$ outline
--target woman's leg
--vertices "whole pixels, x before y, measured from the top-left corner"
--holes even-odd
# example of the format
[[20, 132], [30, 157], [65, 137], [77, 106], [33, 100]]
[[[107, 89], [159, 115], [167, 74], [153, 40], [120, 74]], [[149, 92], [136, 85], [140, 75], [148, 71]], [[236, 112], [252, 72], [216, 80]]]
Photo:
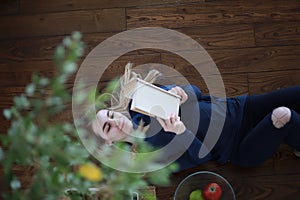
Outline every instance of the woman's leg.
[[246, 119], [245, 123], [250, 123], [253, 125], [255, 125], [261, 121], [266, 115], [270, 113], [276, 108], [283, 106], [287, 107], [299, 113], [300, 113], [300, 86], [292, 86], [294, 87], [290, 87], [273, 91], [268, 93], [256, 95], [253, 95], [249, 96], [247, 101], [245, 113], [246, 115]]
[[280, 118], [285, 116], [285, 114], [280, 116], [280, 109], [275, 109], [267, 115], [249, 132], [246, 135], [242, 140], [239, 145], [236, 160], [237, 164], [248, 166], [254, 166], [259, 164], [263, 162], [272, 156], [279, 146], [281, 144], [284, 142], [296, 149], [300, 149], [300, 116], [296, 111], [291, 110], [290, 117], [283, 120], [281, 125], [278, 125], [276, 119], [274, 119], [274, 113]]

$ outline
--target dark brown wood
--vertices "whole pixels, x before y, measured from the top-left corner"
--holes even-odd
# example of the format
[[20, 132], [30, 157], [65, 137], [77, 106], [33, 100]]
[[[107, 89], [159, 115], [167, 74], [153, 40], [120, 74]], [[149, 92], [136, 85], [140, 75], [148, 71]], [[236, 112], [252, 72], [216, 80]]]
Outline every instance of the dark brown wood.
[[225, 25], [215, 25], [213, 29], [209, 26], [190, 27], [186, 28], [178, 29], [176, 30], [189, 36], [195, 40], [203, 47], [206, 49], [226, 49], [251, 47], [255, 46], [255, 43], [253, 31], [253, 24], [239, 24]]
[[[273, 47], [262, 47], [252, 48], [230, 49], [222, 49], [206, 50], [218, 68], [221, 74], [247, 73], [252, 72], [265, 72], [283, 70], [292, 70], [299, 69], [299, 64], [298, 66], [300, 49], [295, 46], [275, 46]], [[169, 53], [162, 53], [162, 60], [165, 64], [169, 66], [176, 67], [179, 69], [185, 68], [191, 72], [188, 73], [197, 73], [188, 62], [176, 55]], [[198, 61], [201, 63], [201, 60]]]
[[264, 46], [285, 45], [299, 45], [300, 43], [299, 39], [300, 29], [300, 21], [295, 21], [297, 22], [276, 23], [259, 23], [254, 25], [255, 32], [256, 44], [258, 46]]
[[59, 11], [82, 10], [92, 9], [115, 8], [120, 8], [148, 6], [164, 5], [181, 4], [203, 2], [203, 0], [162, 0], [164, 1], [158, 0], [143, 0], [145, 1], [137, 0], [124, 0], [120, 2], [120, 0], [91, 0], [87, 1], [75, 0], [62, 1], [58, 0], [46, 0], [42, 2], [38, 0], [20, 0], [20, 11], [23, 13], [37, 13], [54, 12]]
[[0, 15], [16, 14], [19, 10], [19, 1], [17, 0], [0, 0]]
[[300, 70], [291, 70], [289, 71], [280, 71], [272, 72], [250, 73], [249, 76], [249, 89], [251, 93], [255, 93], [257, 94], [266, 92], [295, 85], [300, 85]]
[[289, 46], [275, 46], [267, 47], [247, 48], [224, 50], [208, 50], [208, 52], [215, 62], [222, 73], [226, 73], [247, 72], [245, 73], [254, 72], [266, 72], [282, 70], [292, 70], [299, 69], [299, 56], [300, 50], [299, 46]]
[[[208, 26], [192, 28], [188, 28], [177, 30], [189, 36], [195, 40], [206, 49], [222, 49], [226, 48], [229, 49], [233, 48], [252, 47], [256, 44], [254, 42], [253, 31], [253, 25], [244, 25], [216, 26], [213, 30]], [[52, 59], [54, 51], [56, 46], [61, 43], [64, 36], [48, 36], [46, 37], [36, 37], [32, 38], [18, 39], [6, 40], [0, 41], [0, 55], [1, 59], [14, 60], [22, 61], [23, 60], [39, 60]], [[86, 45], [85, 56], [94, 48], [104, 40], [118, 33], [116, 32], [105, 33], [101, 32], [99, 33], [83, 33], [83, 40]], [[143, 51], [142, 53], [144, 54], [147, 52]]]
[[[87, 55], [99, 44], [106, 39], [123, 31], [141, 27], [156, 26], [170, 28], [186, 35], [192, 38], [205, 48], [219, 69], [219, 75], [212, 71], [201, 74], [185, 59], [171, 52], [158, 49], [141, 49], [121, 55], [108, 66], [98, 66], [94, 68], [107, 67], [98, 84], [99, 92], [104, 88], [111, 79], [122, 74], [125, 64], [129, 61], [133, 62], [135, 67], [147, 64], [144, 69], [134, 68], [139, 72], [144, 72], [149, 69], [157, 68], [165, 75], [158, 81], [163, 84], [180, 84], [189, 83], [194, 84], [201, 88], [204, 94], [208, 94], [207, 80], [214, 80], [221, 76], [227, 96], [234, 96], [244, 94], [257, 94], [295, 85], [300, 85], [300, 68], [299, 64], [300, 48], [300, 0], [253, 0], [249, 1], [239, 0], [139, 0], [68, 0], [64, 1], [54, 0], [0, 0], [0, 111], [12, 105], [13, 97], [22, 94], [34, 71], [47, 76], [54, 76], [55, 70], [52, 59], [55, 48], [65, 36], [76, 30], [81, 31], [86, 47], [85, 55], [79, 62], [79, 66]], [[235, 191], [238, 199], [245, 200], [261, 199], [298, 200], [300, 193], [300, 159], [293, 154], [291, 148], [283, 144], [273, 156], [260, 166], [248, 168], [239, 167], [231, 164], [220, 165], [214, 162], [209, 162], [198, 167], [174, 174], [170, 186], [156, 188], [157, 195], [159, 200], [173, 200], [177, 185], [189, 174], [202, 170], [209, 170], [220, 174], [229, 180]], [[66, 111], [54, 119], [61, 121], [72, 121], [72, 106], [68, 103]], [[17, 176], [23, 177], [22, 181], [26, 184], [32, 174], [32, 169], [15, 169]], [[5, 135], [10, 123], [1, 115], [0, 120], [0, 133]], [[67, 90], [72, 91], [75, 74], [67, 83]], [[206, 60], [199, 57], [198, 63], [202, 65], [208, 64]], [[0, 191], [4, 189], [3, 180], [0, 178]], [[114, 44], [116, 48], [124, 49], [125, 47], [119, 44]], [[165, 42], [175, 40], [166, 35]], [[105, 59], [107, 55], [99, 55], [100, 59]], [[211, 87], [218, 87], [217, 83]]]
[[0, 29], [2, 30], [0, 34], [0, 39], [41, 36], [62, 35], [69, 34], [74, 31], [79, 31], [83, 33], [103, 32], [118, 31], [123, 31], [126, 29], [125, 8], [116, 8], [114, 9], [93, 10], [85, 11], [61, 12], [44, 14], [28, 15], [24, 15], [4, 16], [0, 18]]
[[127, 13], [128, 17], [128, 28], [134, 28], [144, 26], [160, 26], [170, 28], [192, 27], [204, 25], [219, 24], [247, 23], [260, 22], [282, 21], [299, 20], [300, 16], [298, 10], [300, 5], [299, 1], [289, 1], [287, 2], [283, 0], [275, 1], [256, 1], [220, 1], [201, 3], [194, 5], [181, 5], [170, 7], [151, 7], [143, 9], [133, 8], [128, 9]]

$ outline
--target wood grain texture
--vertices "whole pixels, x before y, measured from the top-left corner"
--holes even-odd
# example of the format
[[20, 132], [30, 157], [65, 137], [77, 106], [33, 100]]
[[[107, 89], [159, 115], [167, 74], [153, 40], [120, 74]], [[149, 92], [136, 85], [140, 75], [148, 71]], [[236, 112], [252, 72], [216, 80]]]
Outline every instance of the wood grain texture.
[[83, 10], [90, 9], [116, 8], [138, 7], [145, 6], [168, 5], [178, 4], [185, 3], [183, 4], [190, 3], [195, 3], [202, 2], [205, 0], [142, 0], [122, 0], [122, 2], [119, 0], [88, 0], [90, 1], [72, 0], [63, 1], [57, 0], [46, 0], [42, 1], [36, 0], [20, 0], [20, 13], [41, 13], [57, 11]]
[[299, 20], [300, 16], [298, 10], [300, 6], [299, 1], [289, 1], [287, 2], [283, 0], [275, 1], [220, 1], [201, 3], [194, 5], [181, 5], [169, 7], [151, 7], [143, 9], [139, 9], [131, 8], [127, 10], [128, 28], [134, 28], [144, 26], [160, 26], [170, 28], [192, 27], [204, 25], [219, 24], [240, 24], [258, 22], [263, 22]]
[[38, 36], [43, 36], [62, 35], [69, 34], [74, 31], [79, 31], [83, 33], [104, 32], [117, 31], [121, 31], [125, 30], [126, 26], [125, 15], [125, 9], [119, 8], [114, 9], [94, 10], [85, 11], [63, 12], [43, 14], [30, 15], [26, 15], [4, 16], [0, 18], [0, 30], [2, 30], [0, 33], [0, 39], [5, 39], [18, 38]]
[[[217, 67], [221, 74], [247, 73], [254, 72], [265, 72], [283, 70], [292, 70], [299, 69], [299, 63], [300, 48], [297, 46], [278, 46], [274, 47], [265, 47], [253, 48], [231, 49], [225, 49], [207, 50], [207, 51], [211, 58], [215, 63]], [[166, 65], [174, 67], [177, 66], [180, 68], [184, 68], [184, 67], [192, 73], [197, 73], [188, 62], [176, 55], [169, 53], [162, 53], [162, 60]], [[205, 64], [205, 62], [202, 63], [199, 58], [199, 64]]]
[[298, 70], [284, 71], [280, 71], [264, 73], [263, 72], [259, 73], [250, 73], [249, 76], [249, 89], [250, 93], [255, 93], [257, 94], [267, 92], [278, 89], [283, 88], [290, 86], [296, 85], [300, 85], [300, 69]]
[[[180, 29], [178, 31], [191, 37], [206, 49], [224, 49], [248, 47], [253, 47], [254, 45], [253, 29], [252, 25], [233, 25], [231, 26], [216, 26], [213, 30], [209, 27], [204, 27]], [[20, 39], [4, 40], [0, 41], [0, 58], [2, 59], [19, 61], [28, 60], [39, 60], [52, 59], [54, 52], [56, 46], [61, 43], [64, 36], [53, 36], [51, 37], [40, 37]], [[106, 39], [117, 34], [117, 32], [110, 33], [99, 33], [83, 34], [83, 40], [86, 45], [85, 56], [98, 45]], [[147, 52], [144, 51], [139, 54], [144, 54]]]
[[265, 72], [283, 70], [292, 70], [299, 69], [299, 64], [300, 46], [273, 46], [269, 47], [245, 48], [240, 49], [220, 50], [208, 50], [208, 52], [217, 65], [219, 69], [222, 73], [251, 72]]
[[[83, 40], [86, 44], [86, 51], [79, 63], [100, 43], [106, 39], [125, 30], [141, 27], [156, 26], [170, 28], [186, 35], [192, 38], [205, 48], [217, 66], [220, 75], [209, 71], [201, 75], [188, 61], [176, 54], [159, 49], [139, 49], [120, 56], [107, 66], [101, 66], [101, 61], [90, 68], [95, 71], [101, 67], [107, 67], [100, 79], [98, 87], [100, 93], [111, 79], [122, 74], [126, 63], [130, 61], [134, 63], [135, 71], [146, 73], [149, 69], [157, 68], [165, 75], [157, 80], [163, 84], [181, 84], [190, 83], [198, 86], [204, 94], [210, 93], [207, 84], [207, 80], [215, 80], [221, 76], [227, 96], [235, 96], [243, 94], [258, 94], [281, 88], [300, 84], [300, 68], [299, 64], [300, 48], [300, 36], [299, 32], [300, 16], [300, 0], [253, 0], [249, 1], [239, 0], [105, 0], [68, 0], [64, 1], [54, 0], [0, 0], [0, 111], [12, 105], [13, 97], [22, 94], [34, 71], [50, 77], [55, 74], [55, 68], [52, 62], [52, 57], [55, 48], [62, 40], [65, 35], [69, 35], [74, 29], [83, 32]], [[300, 193], [300, 159], [294, 155], [291, 148], [283, 144], [269, 159], [260, 166], [248, 168], [236, 166], [230, 163], [223, 165], [213, 162], [209, 162], [202, 165], [173, 175], [169, 187], [156, 187], [157, 196], [159, 200], [173, 200], [176, 187], [184, 178], [192, 173], [202, 170], [208, 170], [218, 173], [228, 179], [236, 192], [237, 199], [246, 200], [260, 199], [281, 200], [298, 200]], [[22, 178], [22, 183], [27, 184], [32, 174], [32, 169], [15, 168], [15, 173]], [[72, 115], [71, 104], [67, 104], [65, 112], [54, 119], [61, 121], [72, 121]], [[0, 134], [5, 134], [9, 126], [9, 122], [1, 114], [0, 119]], [[72, 91], [75, 75], [66, 84], [67, 90]], [[124, 50], [126, 47], [120, 43], [114, 43], [112, 47], [117, 50]], [[162, 43], [175, 42], [173, 37], [166, 35]], [[199, 56], [197, 63], [205, 66], [208, 60]], [[113, 55], [100, 55], [96, 59], [101, 60]], [[0, 190], [3, 191], [4, 185], [0, 174]], [[182, 47], [178, 45], [178, 50], [188, 50]], [[191, 52], [193, 47], [188, 47]], [[140, 40], [146, 39], [140, 36]]]
[[259, 23], [254, 25], [255, 32], [256, 44], [258, 46], [265, 46], [284, 45], [299, 45], [300, 43], [299, 37], [300, 31], [300, 23], [298, 20], [297, 22], [277, 23]]
[[[39, 37], [20, 39], [16, 39], [6, 40], [0, 41], [0, 56], [2, 60], [18, 61], [37, 60], [52, 60], [57, 45], [61, 44], [63, 40], [64, 36], [52, 36], [50, 37]], [[82, 39], [86, 46], [85, 49], [85, 56], [97, 45], [104, 40], [113, 35], [113, 33], [97, 33], [95, 34], [83, 34], [83, 39]]]
[[177, 29], [175, 30], [187, 35], [199, 43], [203, 48], [208, 49], [224, 49], [228, 48], [229, 49], [236, 48], [255, 47], [255, 42], [253, 32], [253, 24], [240, 24], [236, 25], [234, 24], [232, 25], [215, 25], [213, 29], [209, 26], [190, 27], [186, 28]]

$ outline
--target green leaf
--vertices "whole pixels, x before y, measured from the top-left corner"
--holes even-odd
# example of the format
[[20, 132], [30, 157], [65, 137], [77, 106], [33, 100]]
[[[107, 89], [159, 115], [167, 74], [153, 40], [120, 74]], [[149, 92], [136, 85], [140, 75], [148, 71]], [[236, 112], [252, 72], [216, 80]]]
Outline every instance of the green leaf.
[[78, 92], [77, 91], [76, 95], [73, 96], [73, 98], [75, 105], [78, 105], [83, 103], [87, 96], [87, 93], [82, 91]]
[[36, 86], [32, 83], [30, 84], [26, 87], [26, 93], [28, 96], [32, 96], [34, 94], [36, 87]]
[[75, 31], [71, 34], [73, 35], [71, 36], [73, 40], [78, 41], [80, 41], [82, 37], [81, 33], [77, 31]]
[[34, 84], [38, 84], [39, 78], [39, 77], [35, 71], [32, 75], [32, 81]]
[[63, 126], [63, 130], [66, 132], [71, 132], [73, 130], [73, 126], [69, 123], [64, 123]]
[[79, 47], [76, 49], [75, 50], [74, 54], [75, 52], [75, 56], [80, 57], [82, 56], [84, 52], [84, 48], [83, 47]]
[[28, 109], [30, 105], [30, 103], [26, 97], [22, 94], [22, 95], [18, 97], [14, 97], [13, 101], [14, 99], [14, 102], [15, 106], [20, 109]]
[[11, 188], [14, 190], [19, 190], [17, 189], [21, 188], [21, 184], [19, 180], [15, 179], [11, 181], [10, 184]]
[[63, 72], [68, 74], [71, 73], [75, 72], [77, 68], [77, 67], [76, 63], [72, 62], [65, 62], [63, 65]]
[[66, 54], [65, 49], [64, 47], [60, 45], [60, 46], [57, 47], [55, 53], [55, 60], [59, 62], [60, 61], [65, 57], [65, 52]]
[[46, 100], [46, 105], [49, 106], [57, 105], [58, 106], [63, 104], [63, 102], [61, 98], [56, 96], [52, 97], [48, 97]]
[[72, 45], [72, 41], [70, 37], [65, 37], [63, 40], [63, 45], [67, 47], [70, 47]]
[[4, 160], [4, 156], [5, 156], [3, 151], [1, 147], [0, 148], [0, 161]]
[[4, 115], [6, 119], [10, 120], [12, 116], [12, 113], [10, 109], [4, 109], [3, 111], [3, 115]]
[[45, 77], [41, 78], [40, 78], [38, 82], [39, 85], [43, 87], [48, 85], [49, 83], [49, 79]]

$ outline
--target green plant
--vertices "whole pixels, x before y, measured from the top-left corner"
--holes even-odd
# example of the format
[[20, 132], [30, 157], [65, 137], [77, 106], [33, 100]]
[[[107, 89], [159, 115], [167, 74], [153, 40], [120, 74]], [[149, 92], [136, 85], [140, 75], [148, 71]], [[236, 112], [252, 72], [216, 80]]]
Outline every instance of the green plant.
[[[158, 171], [144, 175], [139, 173], [126, 173], [115, 170], [100, 163], [91, 157], [81, 143], [78, 137], [76, 128], [72, 122], [55, 120], [56, 117], [65, 112], [66, 106], [72, 101], [71, 92], [67, 90], [66, 85], [67, 81], [70, 77], [77, 69], [77, 61], [83, 55], [84, 47], [80, 33], [76, 32], [64, 39], [63, 44], [58, 46], [55, 53], [54, 60], [57, 67], [57, 72], [54, 76], [49, 78], [35, 74], [32, 77], [32, 82], [27, 86], [25, 91], [22, 95], [14, 97], [12, 107], [3, 111], [4, 116], [12, 123], [6, 134], [1, 135], [0, 159], [4, 175], [5, 183], [10, 188], [7, 192], [2, 192], [4, 199], [32, 200], [49, 199], [57, 199], [65, 195], [66, 188], [76, 188], [76, 194], [86, 194], [91, 187], [98, 188], [101, 192], [103, 200], [116, 200], [127, 199], [125, 196], [131, 191], [135, 191], [150, 184], [164, 184], [168, 183], [170, 174], [174, 166]], [[22, 185], [21, 177], [16, 176], [15, 169], [20, 168], [25, 171], [29, 168], [34, 170], [29, 182], [26, 186]], [[118, 159], [124, 155], [114, 153], [115, 149], [107, 149], [104, 158], [110, 159], [117, 164], [122, 165], [126, 164], [124, 159]], [[130, 166], [134, 168], [141, 163], [148, 165], [154, 164], [154, 157], [138, 157]], [[152, 149], [148, 145], [140, 141], [137, 141], [140, 151]], [[81, 198], [77, 195], [70, 195], [69, 198]], [[120, 148], [128, 148], [121, 144]], [[107, 88], [113, 88], [112, 84]]]

